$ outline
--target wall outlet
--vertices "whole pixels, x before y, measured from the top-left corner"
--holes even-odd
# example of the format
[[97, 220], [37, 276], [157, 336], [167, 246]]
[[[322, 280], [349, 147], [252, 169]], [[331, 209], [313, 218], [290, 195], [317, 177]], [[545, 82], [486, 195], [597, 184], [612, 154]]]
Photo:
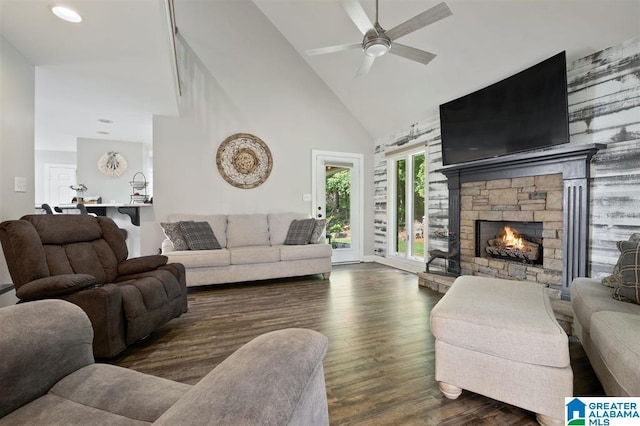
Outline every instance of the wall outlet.
[[27, 179], [24, 177], [14, 177], [14, 191], [17, 192], [27, 192]]

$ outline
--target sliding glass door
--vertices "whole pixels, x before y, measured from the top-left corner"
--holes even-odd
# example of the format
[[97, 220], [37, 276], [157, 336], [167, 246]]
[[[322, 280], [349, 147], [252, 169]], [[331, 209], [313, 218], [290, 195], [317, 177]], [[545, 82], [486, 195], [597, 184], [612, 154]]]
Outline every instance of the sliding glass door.
[[424, 238], [425, 200], [425, 169], [426, 165], [424, 148], [420, 150], [403, 154], [389, 159], [390, 193], [389, 221], [390, 225], [389, 254], [409, 259], [423, 261], [425, 244]]

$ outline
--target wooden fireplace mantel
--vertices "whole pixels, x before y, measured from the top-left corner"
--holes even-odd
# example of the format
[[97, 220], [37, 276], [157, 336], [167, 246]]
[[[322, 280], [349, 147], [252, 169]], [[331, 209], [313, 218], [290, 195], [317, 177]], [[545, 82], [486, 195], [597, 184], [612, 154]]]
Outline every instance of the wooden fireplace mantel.
[[[568, 144], [557, 147], [531, 152], [519, 153], [447, 166], [436, 171], [447, 176], [449, 193], [449, 231], [460, 236], [461, 183], [484, 181], [561, 173], [563, 178], [564, 188], [563, 217], [563, 262], [562, 299], [569, 299], [569, 286], [572, 280], [579, 276], [586, 276], [589, 234], [589, 195], [590, 161], [598, 150], [607, 148], [605, 144]], [[458, 253], [458, 265], [460, 261]]]

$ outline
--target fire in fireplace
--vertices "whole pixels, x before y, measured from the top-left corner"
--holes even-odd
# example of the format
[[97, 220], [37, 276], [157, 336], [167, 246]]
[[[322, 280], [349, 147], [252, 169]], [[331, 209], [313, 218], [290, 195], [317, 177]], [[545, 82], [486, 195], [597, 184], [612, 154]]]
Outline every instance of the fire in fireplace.
[[542, 264], [542, 222], [508, 222], [480, 221], [476, 221], [476, 257], [483, 257], [494, 258], [530, 264]]

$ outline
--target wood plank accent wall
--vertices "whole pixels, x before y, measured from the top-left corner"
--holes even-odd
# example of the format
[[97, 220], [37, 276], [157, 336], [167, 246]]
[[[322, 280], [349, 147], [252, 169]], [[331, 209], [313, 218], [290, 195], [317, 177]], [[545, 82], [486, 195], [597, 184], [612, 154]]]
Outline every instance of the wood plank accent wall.
[[607, 149], [598, 151], [592, 163], [591, 184], [589, 265], [588, 274], [596, 278], [608, 276], [619, 255], [615, 242], [628, 239], [629, 235], [640, 232], [640, 36], [575, 61], [568, 66], [568, 83], [571, 143], [606, 143]]
[[[591, 174], [590, 237], [588, 274], [599, 279], [609, 274], [618, 257], [615, 241], [626, 240], [631, 233], [640, 233], [640, 36], [569, 63], [568, 66], [568, 82], [570, 133], [570, 144], [603, 143], [609, 145], [607, 149], [599, 151], [593, 160]], [[435, 116], [414, 124], [394, 135], [377, 141], [375, 151], [374, 189], [375, 209], [375, 230], [374, 251], [376, 255], [386, 257], [387, 250], [387, 154], [406, 144], [425, 144], [427, 153], [428, 177], [426, 231], [428, 249], [447, 249], [447, 240], [434, 232], [448, 229], [448, 193], [446, 176], [433, 171], [442, 167], [439, 117]]]

